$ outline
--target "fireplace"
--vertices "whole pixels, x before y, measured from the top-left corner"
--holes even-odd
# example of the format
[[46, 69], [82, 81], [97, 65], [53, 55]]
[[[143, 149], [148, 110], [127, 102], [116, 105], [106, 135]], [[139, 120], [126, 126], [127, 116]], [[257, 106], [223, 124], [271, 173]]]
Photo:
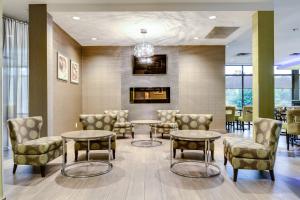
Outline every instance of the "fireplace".
[[139, 103], [170, 103], [170, 87], [133, 87], [135, 88], [130, 88], [130, 103], [134, 103], [132, 104]]

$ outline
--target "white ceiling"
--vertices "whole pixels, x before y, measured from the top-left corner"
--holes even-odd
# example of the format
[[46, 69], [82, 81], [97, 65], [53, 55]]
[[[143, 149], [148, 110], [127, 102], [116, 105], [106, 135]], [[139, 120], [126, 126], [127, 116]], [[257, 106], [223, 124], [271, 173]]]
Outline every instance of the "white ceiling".
[[206, 12], [210, 9], [218, 10], [220, 11], [225, 9], [230, 10], [247, 10], [268, 9], [273, 7], [273, 0], [3, 0], [3, 11], [5, 15], [19, 19], [27, 20], [28, 16], [28, 4], [48, 4], [50, 8], [57, 10], [64, 9], [72, 8], [76, 7], [76, 11], [81, 10], [89, 6], [89, 9], [95, 9], [96, 5], [101, 5], [100, 10], [102, 6], [106, 9], [112, 9], [112, 6], [106, 6], [109, 5], [115, 5], [114, 10], [119, 6], [118, 10], [125, 11], [120, 9], [125, 5], [129, 5], [133, 7], [126, 7], [127, 11], [136, 8], [140, 9], [143, 7], [137, 5], [147, 5], [142, 9], [153, 10], [161, 8], [168, 10], [169, 9], [183, 10], [188, 11], [184, 8], [188, 4], [192, 4], [188, 10], [193, 9], [205, 9]]
[[[231, 12], [217, 12], [190, 11], [186, 12], [101, 12], [93, 13], [51, 12], [55, 22], [74, 38], [83, 46], [108, 45], [119, 45], [123, 46], [132, 45], [142, 41], [143, 37], [140, 33], [140, 28], [145, 28], [149, 31], [146, 36], [146, 41], [150, 42], [156, 45], [225, 45], [232, 41], [247, 30], [251, 25], [251, 17], [253, 13], [249, 11]], [[205, 39], [205, 36], [216, 26], [241, 27], [226, 39]], [[212, 15], [218, 16], [216, 20], [210, 20], [208, 17]], [[73, 20], [72, 16], [79, 16], [80, 20]], [[90, 39], [94, 37], [98, 38], [95, 42]], [[196, 37], [200, 38], [197, 40], [193, 39]]]
[[[275, 43], [274, 41], [275, 49], [275, 65], [278, 65], [288, 63], [292, 63], [296, 62], [300, 63], [300, 56], [290, 56], [291, 53], [300, 53], [300, 11], [300, 0], [274, 0], [275, 22]], [[241, 52], [246, 53], [251, 53], [252, 49], [252, 42], [251, 29], [250, 29], [228, 45], [226, 49], [226, 64], [230, 65], [243, 64], [252, 64], [252, 57], [250, 54], [249, 56], [237, 57], [236, 54]], [[293, 31], [296, 27], [297, 31]]]

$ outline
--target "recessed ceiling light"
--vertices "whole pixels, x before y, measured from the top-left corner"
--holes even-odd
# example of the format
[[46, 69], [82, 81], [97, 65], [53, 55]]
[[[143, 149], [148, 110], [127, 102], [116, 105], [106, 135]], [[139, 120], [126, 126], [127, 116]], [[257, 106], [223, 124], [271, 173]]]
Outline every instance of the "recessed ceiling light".
[[92, 38], [90, 39], [94, 41], [98, 39], [96, 37], [92, 37], [94, 38]]
[[194, 40], [199, 40], [199, 37], [194, 37]]
[[209, 16], [209, 19], [212, 20], [216, 19], [217, 17], [213, 15], [214, 16]]
[[72, 19], [75, 20], [80, 20], [80, 17], [76, 16], [73, 16]]

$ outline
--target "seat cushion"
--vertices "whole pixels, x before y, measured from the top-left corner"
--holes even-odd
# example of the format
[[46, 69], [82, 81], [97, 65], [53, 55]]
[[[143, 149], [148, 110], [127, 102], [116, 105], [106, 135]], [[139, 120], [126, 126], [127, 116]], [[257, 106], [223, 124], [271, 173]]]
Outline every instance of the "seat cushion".
[[114, 128], [128, 128], [132, 127], [132, 124], [129, 122], [117, 122], [114, 124]]
[[16, 149], [16, 154], [25, 155], [38, 155], [46, 153], [53, 150], [57, 149], [62, 145], [62, 141], [61, 137], [57, 136], [58, 137], [54, 136], [55, 137], [44, 137], [34, 140], [30, 140], [25, 142], [21, 144], [17, 144]]
[[232, 137], [234, 138], [226, 138], [224, 141], [225, 149], [226, 147], [228, 151], [229, 150], [233, 157], [245, 158], [254, 159], [269, 159], [270, 157], [270, 149], [265, 147], [264, 145], [257, 143], [256, 144], [253, 140], [240, 138], [236, 138]]

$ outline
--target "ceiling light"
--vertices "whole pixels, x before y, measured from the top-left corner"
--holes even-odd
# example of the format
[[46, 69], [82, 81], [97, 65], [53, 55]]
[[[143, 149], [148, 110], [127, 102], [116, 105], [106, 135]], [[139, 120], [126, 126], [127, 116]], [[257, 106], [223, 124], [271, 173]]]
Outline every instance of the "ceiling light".
[[80, 17], [76, 16], [73, 16], [72, 19], [75, 20], [80, 20]]
[[216, 16], [209, 16], [209, 19], [212, 20], [213, 20], [217, 18]]
[[194, 40], [199, 40], [199, 37], [194, 37]]
[[98, 38], [95, 37], [91, 38], [91, 40], [96, 41], [97, 39]]
[[139, 43], [135, 45], [134, 50], [134, 56], [138, 58], [148, 58], [153, 56], [154, 54], [154, 48], [152, 44], [148, 43], [145, 42], [145, 35], [147, 34], [147, 30], [145, 29], [141, 29], [141, 34], [143, 34], [143, 39], [142, 43]]

